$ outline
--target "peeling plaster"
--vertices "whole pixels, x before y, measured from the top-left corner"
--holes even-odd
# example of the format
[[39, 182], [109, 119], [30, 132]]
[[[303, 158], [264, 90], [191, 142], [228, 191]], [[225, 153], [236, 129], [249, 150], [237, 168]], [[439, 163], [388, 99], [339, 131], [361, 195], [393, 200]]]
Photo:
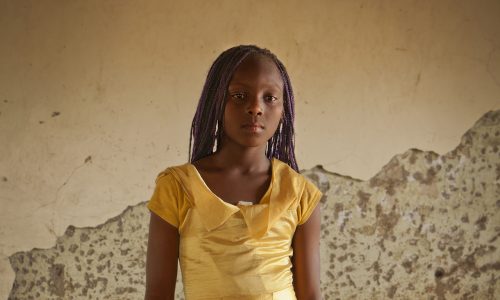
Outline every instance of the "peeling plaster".
[[[441, 156], [433, 152], [412, 149], [394, 157], [371, 180], [363, 181], [326, 171], [320, 166], [302, 172], [323, 190], [321, 248], [321, 290], [325, 299], [493, 299], [500, 294], [500, 254], [498, 249], [500, 245], [500, 111], [493, 111], [485, 114], [473, 127], [464, 134], [460, 143], [455, 149]], [[142, 299], [144, 294], [147, 233], [149, 215], [144, 202], [136, 206], [129, 207], [121, 214], [96, 227], [78, 228], [70, 226], [52, 249], [37, 249], [12, 255], [9, 259], [16, 276], [9, 299]], [[176, 299], [182, 299], [182, 284], [179, 279]]]

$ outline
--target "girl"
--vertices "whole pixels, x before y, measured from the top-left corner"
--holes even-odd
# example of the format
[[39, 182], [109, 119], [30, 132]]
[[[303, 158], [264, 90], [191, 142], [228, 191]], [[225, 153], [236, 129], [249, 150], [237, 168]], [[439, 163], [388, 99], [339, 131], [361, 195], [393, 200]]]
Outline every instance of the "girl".
[[268, 50], [253, 46], [237, 46], [227, 50], [218, 57], [211, 67], [192, 123], [190, 145], [191, 162], [168, 168], [157, 176], [155, 190], [147, 206], [151, 210], [146, 272], [146, 299], [174, 299], [178, 259], [180, 264], [186, 299], [320, 299], [319, 262], [320, 215], [318, 202], [322, 194], [314, 185], [299, 174], [294, 152], [294, 99], [291, 84], [285, 68], [275, 55]]

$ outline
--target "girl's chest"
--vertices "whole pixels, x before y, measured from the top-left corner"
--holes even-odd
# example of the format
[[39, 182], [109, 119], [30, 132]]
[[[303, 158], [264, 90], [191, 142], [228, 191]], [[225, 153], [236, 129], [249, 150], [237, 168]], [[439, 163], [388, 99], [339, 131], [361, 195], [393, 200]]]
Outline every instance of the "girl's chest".
[[235, 205], [240, 201], [250, 202], [253, 204], [259, 203], [270, 187], [271, 176], [267, 175], [251, 176], [232, 176], [221, 174], [201, 174], [207, 186], [210, 190], [213, 193], [218, 197], [225, 202]]

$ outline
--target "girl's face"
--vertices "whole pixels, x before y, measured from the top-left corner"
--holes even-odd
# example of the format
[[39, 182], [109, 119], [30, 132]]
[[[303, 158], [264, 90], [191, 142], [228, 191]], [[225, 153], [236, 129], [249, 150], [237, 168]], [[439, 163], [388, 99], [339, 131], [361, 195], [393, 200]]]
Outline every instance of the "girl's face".
[[224, 114], [224, 136], [225, 142], [232, 142], [247, 147], [253, 147], [265, 145], [269, 139], [273, 136], [278, 126], [283, 113], [283, 81], [275, 64], [271, 59], [261, 55], [251, 55], [244, 60], [237, 68], [228, 86], [227, 96]]

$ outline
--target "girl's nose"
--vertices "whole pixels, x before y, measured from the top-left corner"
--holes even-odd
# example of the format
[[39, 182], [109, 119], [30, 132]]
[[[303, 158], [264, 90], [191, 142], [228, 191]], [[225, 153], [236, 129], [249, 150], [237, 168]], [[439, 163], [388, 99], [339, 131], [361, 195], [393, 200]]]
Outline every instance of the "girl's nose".
[[262, 104], [258, 97], [251, 97], [253, 98], [249, 99], [247, 108], [247, 112], [252, 115], [261, 115], [262, 113]]

